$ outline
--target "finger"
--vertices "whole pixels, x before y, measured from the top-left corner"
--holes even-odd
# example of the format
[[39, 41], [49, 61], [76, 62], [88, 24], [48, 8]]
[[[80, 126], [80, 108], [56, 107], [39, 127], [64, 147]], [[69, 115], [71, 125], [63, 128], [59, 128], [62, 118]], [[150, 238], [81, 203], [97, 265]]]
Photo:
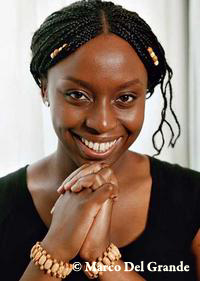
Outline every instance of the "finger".
[[[101, 227], [105, 229], [109, 227], [111, 219], [112, 212], [113, 206], [113, 201], [109, 199], [102, 204], [102, 205], [100, 209], [97, 214], [96, 218], [94, 219], [98, 219], [98, 227], [95, 229], [98, 229], [99, 232], [99, 227], [101, 230]], [[94, 233], [94, 228], [93, 231], [93, 236], [95, 232]]]
[[109, 183], [105, 183], [107, 184], [104, 184], [98, 188], [95, 192], [92, 192], [90, 199], [91, 201], [95, 201], [97, 203], [95, 204], [101, 205], [112, 195], [113, 189], [113, 185]]
[[105, 179], [107, 183], [111, 183], [112, 184], [114, 188], [113, 189], [113, 193], [111, 197], [111, 199], [113, 199], [117, 200], [119, 191], [119, 188], [117, 179], [112, 170], [110, 167], [106, 166], [106, 167], [102, 169], [97, 173], [100, 175]]
[[70, 180], [66, 183], [64, 185], [64, 189], [66, 190], [70, 190], [72, 186], [73, 184], [74, 186], [74, 180], [75, 182], [77, 181], [81, 178], [89, 174], [94, 174], [101, 170], [102, 168], [101, 163], [95, 163], [91, 165], [90, 165], [87, 167], [78, 172], [78, 174], [77, 174]]
[[86, 175], [86, 176], [81, 178], [71, 187], [71, 191], [74, 192], [79, 192], [84, 188], [90, 188], [94, 191], [95, 190], [107, 182], [105, 180], [101, 175], [97, 174], [89, 174], [91, 175]]
[[113, 192], [111, 196], [109, 197], [115, 201], [118, 199], [118, 183], [116, 178], [112, 170], [107, 166], [105, 168], [105, 166], [96, 174], [94, 174], [88, 175], [79, 179], [71, 188], [71, 191], [74, 192], [79, 192], [85, 188], [90, 188], [94, 191], [104, 184], [107, 183], [111, 183], [113, 186]]
[[97, 190], [98, 188], [106, 183], [106, 181], [101, 175], [97, 173], [96, 175], [95, 173], [95, 179], [94, 183], [91, 188], [93, 191]]
[[100, 174], [107, 182], [111, 182], [114, 185], [118, 185], [118, 182], [116, 177], [113, 171], [110, 167], [107, 166], [103, 168], [97, 173]]
[[105, 168], [105, 166], [97, 173], [104, 177], [107, 182], [109, 182], [113, 173], [112, 169], [107, 166]]
[[57, 190], [58, 193], [61, 193], [62, 190], [64, 185], [71, 180], [72, 180], [72, 178], [76, 176], [79, 172], [89, 166], [89, 164], [87, 163], [83, 165], [77, 169], [72, 173], [63, 181], [61, 185]]

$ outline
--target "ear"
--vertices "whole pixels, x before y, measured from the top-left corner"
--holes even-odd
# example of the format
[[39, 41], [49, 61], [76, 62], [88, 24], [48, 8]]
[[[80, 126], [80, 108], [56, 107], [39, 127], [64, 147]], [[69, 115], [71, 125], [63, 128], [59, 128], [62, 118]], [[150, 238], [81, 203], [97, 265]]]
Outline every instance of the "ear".
[[48, 85], [47, 78], [42, 78], [41, 81], [41, 96], [45, 105], [48, 106], [49, 106], [48, 90]]

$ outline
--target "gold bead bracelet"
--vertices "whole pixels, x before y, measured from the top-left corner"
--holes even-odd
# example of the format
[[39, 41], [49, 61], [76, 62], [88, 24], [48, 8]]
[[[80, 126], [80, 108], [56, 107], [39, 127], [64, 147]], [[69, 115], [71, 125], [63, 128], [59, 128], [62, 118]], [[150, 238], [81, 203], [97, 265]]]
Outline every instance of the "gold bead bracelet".
[[112, 242], [109, 247], [107, 249], [103, 254], [103, 256], [98, 258], [96, 262], [94, 261], [90, 263], [90, 268], [92, 265], [92, 269], [90, 270], [86, 270], [86, 266], [85, 264], [83, 268], [84, 272], [89, 279], [92, 279], [97, 278], [103, 274], [103, 270], [102, 272], [101, 269], [106, 267], [107, 266], [114, 266], [115, 262], [119, 260], [121, 257], [121, 255], [119, 250]]
[[43, 270], [45, 274], [46, 273], [57, 278], [61, 278], [63, 279], [71, 273], [72, 269], [72, 264], [70, 264], [66, 262], [60, 261], [55, 260], [57, 259], [52, 259], [50, 254], [47, 254], [46, 250], [44, 250], [39, 241], [32, 247], [30, 257], [33, 260], [34, 264], [40, 268], [40, 270]]

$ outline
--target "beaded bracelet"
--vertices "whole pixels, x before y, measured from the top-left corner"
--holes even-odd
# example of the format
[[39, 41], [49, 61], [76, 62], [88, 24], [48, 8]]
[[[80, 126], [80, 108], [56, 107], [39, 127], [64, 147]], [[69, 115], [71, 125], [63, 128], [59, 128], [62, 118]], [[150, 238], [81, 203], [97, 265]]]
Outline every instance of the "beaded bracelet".
[[103, 272], [101, 269], [106, 267], [107, 266], [114, 266], [115, 262], [119, 260], [121, 257], [121, 255], [119, 250], [112, 242], [109, 247], [107, 249], [103, 254], [103, 256], [98, 258], [97, 261], [92, 261], [90, 264], [90, 268], [92, 265], [92, 269], [90, 270], [86, 269], [86, 265], [83, 266], [83, 268], [84, 272], [89, 279], [92, 279], [97, 278], [103, 274]]
[[57, 278], [61, 278], [63, 279], [71, 273], [72, 269], [72, 264], [66, 263], [68, 262], [58, 261], [55, 259], [51, 259], [51, 255], [47, 254], [46, 250], [44, 250], [39, 241], [32, 247], [30, 257], [33, 261], [35, 265], [39, 266], [40, 270], [42, 270], [46, 273]]

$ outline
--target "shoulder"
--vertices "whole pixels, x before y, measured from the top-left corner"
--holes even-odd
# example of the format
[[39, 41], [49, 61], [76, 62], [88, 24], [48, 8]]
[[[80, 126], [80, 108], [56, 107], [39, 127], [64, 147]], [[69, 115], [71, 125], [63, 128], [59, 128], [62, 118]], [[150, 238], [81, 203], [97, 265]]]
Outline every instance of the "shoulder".
[[195, 233], [200, 226], [200, 172], [181, 166], [177, 164], [173, 164], [153, 158], [151, 158], [152, 166], [152, 176], [157, 188], [158, 193], [158, 197], [162, 205], [161, 209], [166, 213], [166, 217], [169, 217], [171, 213], [176, 224], [178, 225], [183, 222], [184, 222], [186, 229], [193, 228]]
[[[5, 176], [0, 178], [0, 209], [0, 213], [3, 213], [3, 216], [1, 216], [1, 220], [8, 214], [13, 207], [16, 197], [17, 191], [18, 191], [18, 187], [23, 187], [26, 183], [26, 172], [28, 165], [25, 166]], [[4, 211], [1, 212], [1, 209], [2, 210]]]
[[11, 192], [12, 190], [12, 186], [15, 185], [21, 181], [24, 181], [24, 179], [26, 176], [26, 170], [28, 166], [28, 165], [25, 166], [15, 171], [4, 176], [0, 178], [0, 190], [1, 194], [5, 192]]
[[200, 172], [181, 166], [178, 164], [173, 164], [165, 161], [159, 160], [155, 158], [151, 158], [152, 166], [153, 173], [156, 173], [163, 177], [167, 182], [170, 182], [179, 185], [179, 183], [181, 183], [185, 186], [195, 186], [200, 189]]
[[152, 174], [153, 180], [158, 183], [158, 187], [162, 193], [166, 196], [173, 196], [171, 197], [176, 203], [187, 202], [192, 204], [195, 202], [199, 202], [200, 198], [200, 172], [181, 166], [177, 164], [173, 164], [153, 158], [151, 158], [152, 165]]

